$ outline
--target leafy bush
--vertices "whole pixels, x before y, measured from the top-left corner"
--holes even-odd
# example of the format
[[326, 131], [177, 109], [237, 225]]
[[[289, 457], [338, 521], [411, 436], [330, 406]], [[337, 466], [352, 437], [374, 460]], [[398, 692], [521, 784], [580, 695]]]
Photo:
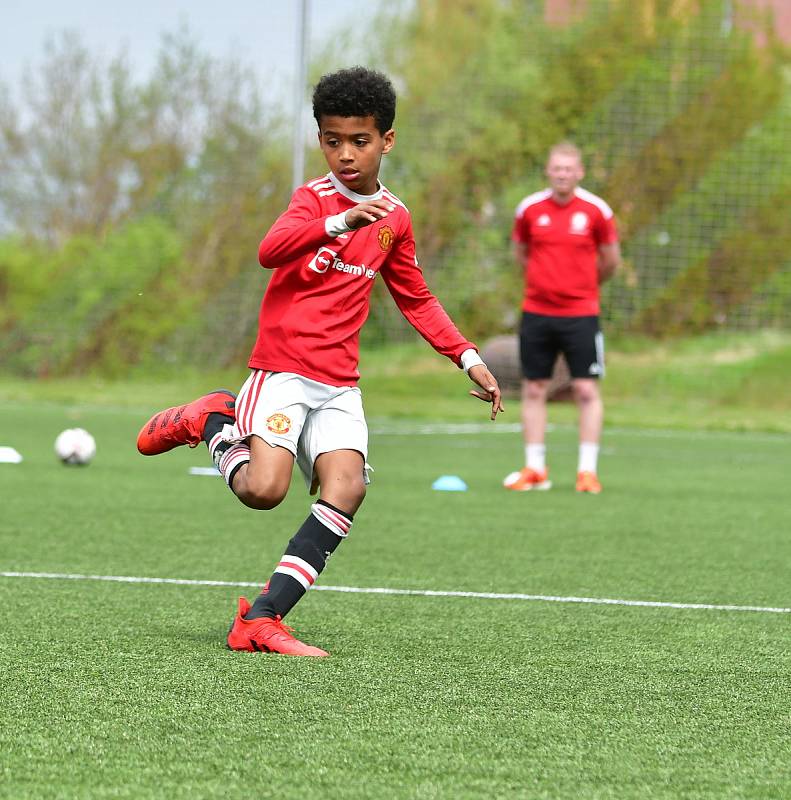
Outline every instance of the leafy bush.
[[[57, 274], [34, 306], [20, 318], [4, 343], [2, 359], [19, 372], [41, 375], [60, 374], [92, 366], [115, 373], [138, 360], [149, 343], [178, 320], [179, 300], [174, 278], [168, 276], [168, 271], [178, 274], [183, 247], [177, 236], [159, 220], [146, 218], [123, 228], [98, 241], [70, 243], [59, 253]], [[114, 358], [113, 353], [124, 356], [122, 362]]]

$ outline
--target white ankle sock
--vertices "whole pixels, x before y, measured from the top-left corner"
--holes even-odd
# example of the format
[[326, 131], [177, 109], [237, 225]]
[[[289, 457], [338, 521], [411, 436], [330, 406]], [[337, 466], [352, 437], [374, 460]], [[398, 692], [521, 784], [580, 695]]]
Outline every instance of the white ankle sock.
[[579, 449], [578, 468], [578, 472], [597, 472], [597, 462], [599, 450], [599, 444], [590, 442], [580, 442]]
[[538, 472], [542, 472], [546, 469], [545, 460], [546, 448], [544, 444], [527, 444], [525, 447], [525, 461], [527, 467]]

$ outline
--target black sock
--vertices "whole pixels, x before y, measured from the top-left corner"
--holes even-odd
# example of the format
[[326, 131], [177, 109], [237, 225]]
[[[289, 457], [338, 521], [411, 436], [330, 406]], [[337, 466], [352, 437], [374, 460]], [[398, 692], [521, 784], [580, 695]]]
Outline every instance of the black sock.
[[207, 445], [211, 457], [215, 465], [218, 466], [221, 457], [233, 444], [221, 440], [211, 441], [220, 434], [226, 424], [232, 425], [235, 421], [234, 417], [219, 413], [220, 412], [209, 413], [203, 431], [203, 440]]
[[329, 557], [348, 533], [352, 522], [351, 516], [321, 499], [311, 507], [311, 513], [290, 541], [283, 557], [269, 580], [268, 590], [257, 597], [244, 619], [285, 617], [312, 584], [324, 568]]

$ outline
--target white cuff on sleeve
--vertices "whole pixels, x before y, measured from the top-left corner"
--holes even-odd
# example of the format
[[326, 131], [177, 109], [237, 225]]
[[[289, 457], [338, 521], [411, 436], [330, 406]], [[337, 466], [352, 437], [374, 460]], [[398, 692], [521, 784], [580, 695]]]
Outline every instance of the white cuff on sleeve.
[[470, 348], [461, 353], [460, 360], [462, 367], [467, 374], [472, 366], [483, 365], [485, 364], [476, 350]]
[[325, 230], [328, 236], [335, 238], [336, 237], [351, 230], [351, 229], [346, 223], [346, 212], [341, 213], [333, 216], [326, 217], [325, 222]]

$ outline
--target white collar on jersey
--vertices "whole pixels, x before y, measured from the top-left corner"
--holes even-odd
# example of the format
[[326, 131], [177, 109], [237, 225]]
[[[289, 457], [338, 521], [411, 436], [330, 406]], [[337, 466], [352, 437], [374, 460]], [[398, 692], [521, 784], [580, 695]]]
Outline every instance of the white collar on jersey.
[[377, 182], [378, 189], [374, 194], [368, 195], [359, 194], [349, 189], [331, 172], [327, 174], [327, 176], [337, 191], [344, 196], [355, 203], [359, 203], [374, 200], [381, 199], [383, 192], [383, 188], [381, 183]]

